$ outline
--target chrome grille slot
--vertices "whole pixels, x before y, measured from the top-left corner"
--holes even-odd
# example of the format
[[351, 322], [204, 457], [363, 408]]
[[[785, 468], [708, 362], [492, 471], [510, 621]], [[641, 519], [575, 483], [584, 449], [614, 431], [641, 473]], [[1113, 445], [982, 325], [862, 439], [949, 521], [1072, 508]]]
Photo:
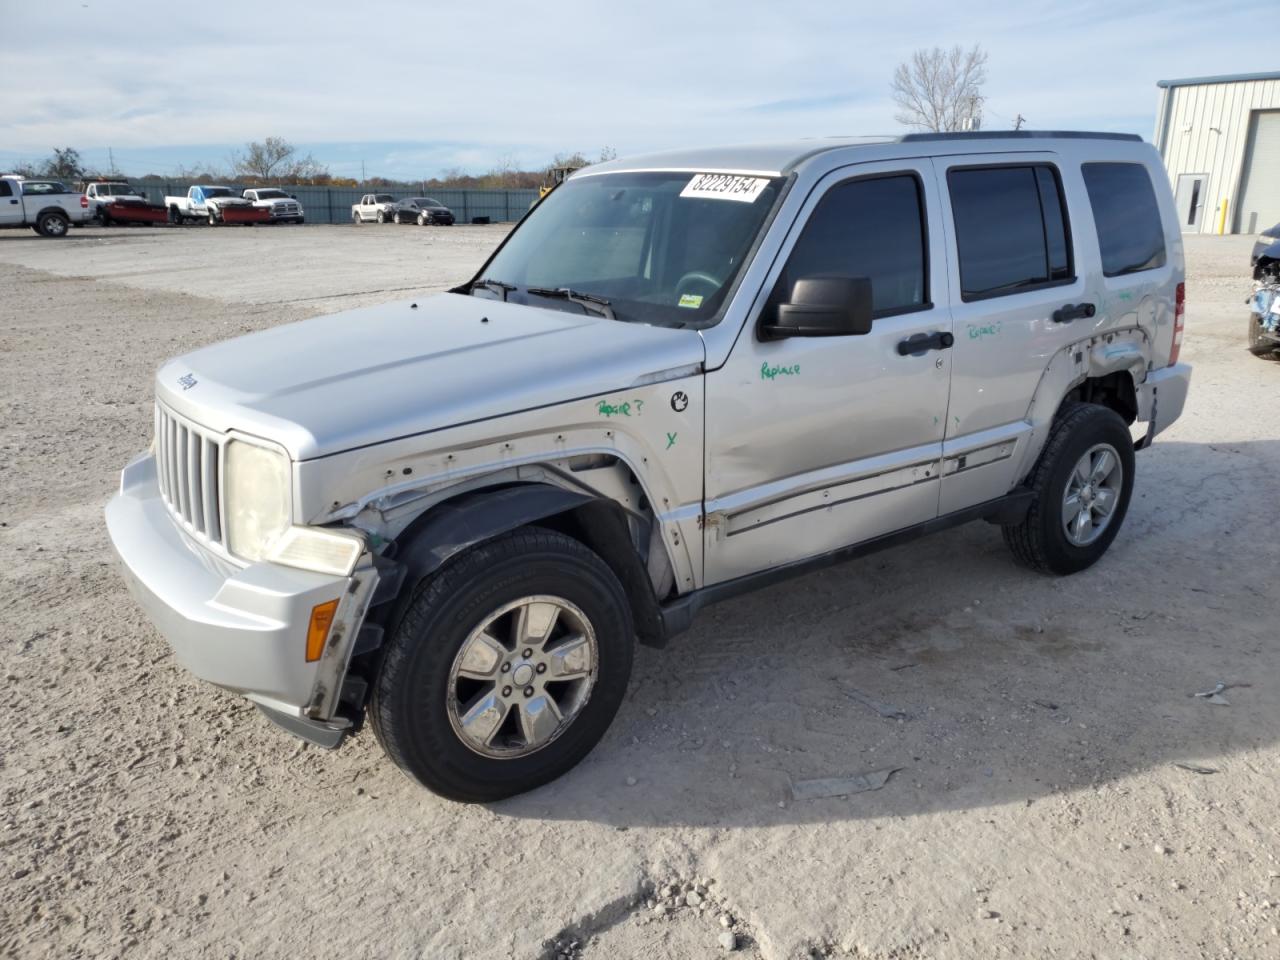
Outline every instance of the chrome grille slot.
[[196, 538], [225, 551], [221, 519], [221, 486], [219, 469], [224, 438], [181, 418], [157, 403], [156, 409], [157, 471], [161, 496], [172, 515]]

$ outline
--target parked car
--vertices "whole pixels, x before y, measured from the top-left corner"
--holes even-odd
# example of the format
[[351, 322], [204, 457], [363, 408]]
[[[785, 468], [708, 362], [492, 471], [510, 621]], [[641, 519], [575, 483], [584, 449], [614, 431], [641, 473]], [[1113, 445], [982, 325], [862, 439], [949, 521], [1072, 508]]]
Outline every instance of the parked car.
[[60, 181], [49, 179], [29, 179], [14, 175], [0, 176], [0, 228], [29, 227], [42, 236], [56, 238], [65, 236], [72, 225], [85, 224], [91, 217], [88, 199], [82, 194], [70, 190]]
[[254, 206], [267, 210], [273, 223], [292, 223], [301, 224], [305, 222], [305, 214], [301, 204], [296, 198], [277, 188], [252, 188], [243, 190], [242, 196]]
[[92, 218], [101, 220], [105, 207], [119, 199], [131, 199], [146, 202], [146, 195], [140, 190], [125, 182], [109, 181], [93, 181], [86, 183], [84, 193], [88, 200]]
[[169, 211], [171, 222], [180, 223], [190, 220], [204, 219], [211, 225], [216, 225], [226, 220], [226, 211], [231, 208], [249, 208], [253, 206], [250, 202], [237, 195], [230, 187], [218, 185], [192, 185], [185, 196], [166, 196], [164, 202]]
[[1259, 235], [1251, 254], [1251, 265], [1255, 289], [1247, 303], [1251, 308], [1248, 324], [1247, 344], [1250, 352], [1265, 359], [1280, 360], [1280, 223]]
[[357, 224], [369, 221], [375, 221], [379, 223], [386, 223], [395, 216], [397, 201], [391, 194], [365, 194], [351, 209], [353, 222]]
[[395, 207], [393, 217], [396, 224], [416, 222], [419, 226], [432, 225], [453, 225], [455, 221], [454, 213], [440, 202], [431, 198], [419, 197], [400, 200]]
[[1160, 156], [1135, 135], [983, 132], [674, 152], [595, 165], [571, 177], [533, 209], [469, 281], [446, 293], [306, 320], [193, 351], [157, 371], [154, 444], [126, 467], [105, 519], [128, 583], [183, 665], [202, 678], [242, 694], [291, 733], [333, 747], [367, 717], [388, 755], [421, 784], [458, 801], [492, 801], [548, 782], [580, 761], [604, 733], [626, 693], [635, 642], [662, 646], [710, 603], [977, 518], [999, 525], [1016, 562], [1063, 576], [1097, 563], [1120, 531], [1135, 485], [1136, 454], [1181, 415], [1191, 372], [1179, 359], [1185, 313], [1183, 243]]
[[1273, 262], [1280, 258], [1280, 222], [1272, 227], [1262, 232], [1256, 239], [1250, 255], [1250, 264], [1256, 275], [1259, 260], [1265, 257]]

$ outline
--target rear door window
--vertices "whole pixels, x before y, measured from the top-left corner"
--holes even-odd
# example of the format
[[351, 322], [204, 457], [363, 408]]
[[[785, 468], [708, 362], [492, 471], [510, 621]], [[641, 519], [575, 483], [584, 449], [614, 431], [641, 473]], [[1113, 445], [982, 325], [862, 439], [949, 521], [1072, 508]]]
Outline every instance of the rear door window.
[[919, 181], [913, 174], [905, 173], [846, 181], [831, 188], [822, 198], [805, 225], [775, 289], [773, 300], [778, 303], [788, 298], [793, 282], [806, 276], [834, 276], [871, 280], [874, 316], [880, 317], [928, 308], [926, 241], [923, 200]]
[[1112, 277], [1163, 267], [1167, 261], [1163, 228], [1155, 193], [1148, 171], [1144, 165], [1135, 163], [1100, 162], [1082, 164], [1082, 170], [1097, 230], [1104, 275]]
[[1071, 282], [1074, 278], [1068, 220], [1057, 170], [1048, 163], [991, 167], [952, 168], [947, 175], [959, 259], [962, 299], [968, 301], [1023, 292], [1028, 290]]

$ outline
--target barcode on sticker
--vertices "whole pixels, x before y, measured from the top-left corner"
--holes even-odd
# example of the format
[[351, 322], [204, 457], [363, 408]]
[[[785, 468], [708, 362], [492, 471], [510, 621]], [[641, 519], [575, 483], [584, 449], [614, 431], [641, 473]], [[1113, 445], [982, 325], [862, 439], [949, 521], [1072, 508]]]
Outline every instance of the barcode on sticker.
[[700, 174], [693, 177], [681, 192], [680, 197], [724, 199], [750, 203], [755, 201], [769, 183], [769, 179], [722, 174]]

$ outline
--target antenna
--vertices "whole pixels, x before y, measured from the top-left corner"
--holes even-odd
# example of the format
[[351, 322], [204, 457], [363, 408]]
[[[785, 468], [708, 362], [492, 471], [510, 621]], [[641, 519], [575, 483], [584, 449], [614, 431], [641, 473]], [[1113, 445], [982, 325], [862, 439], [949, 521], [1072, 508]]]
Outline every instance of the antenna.
[[1015, 131], [1020, 130], [1022, 126], [1026, 121], [1024, 117], [1020, 113], [1016, 115], [1015, 124]]

